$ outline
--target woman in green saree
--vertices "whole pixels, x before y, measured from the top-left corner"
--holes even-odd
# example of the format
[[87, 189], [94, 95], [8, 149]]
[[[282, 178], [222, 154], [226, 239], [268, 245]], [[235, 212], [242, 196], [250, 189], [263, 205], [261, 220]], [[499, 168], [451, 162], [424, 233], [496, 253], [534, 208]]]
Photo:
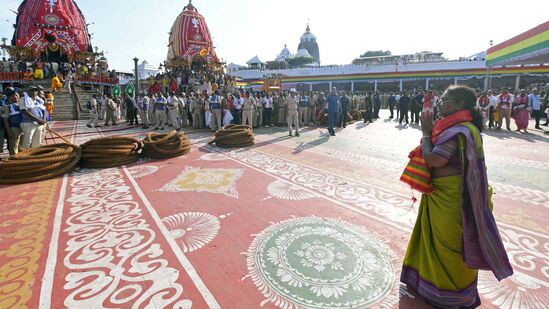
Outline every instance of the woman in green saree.
[[433, 113], [426, 112], [421, 115], [421, 122], [423, 137], [421, 145], [410, 154], [411, 160], [400, 179], [423, 193], [420, 204], [418, 216], [403, 263], [401, 281], [432, 305], [443, 308], [474, 308], [480, 305], [480, 300], [476, 286], [479, 269], [491, 270], [499, 281], [511, 275], [513, 271], [502, 243], [491, 209], [491, 193], [488, 185], [481, 134], [483, 124], [482, 115], [475, 109], [476, 95], [472, 89], [462, 86], [450, 86], [443, 95], [439, 107], [440, 119], [433, 123]]

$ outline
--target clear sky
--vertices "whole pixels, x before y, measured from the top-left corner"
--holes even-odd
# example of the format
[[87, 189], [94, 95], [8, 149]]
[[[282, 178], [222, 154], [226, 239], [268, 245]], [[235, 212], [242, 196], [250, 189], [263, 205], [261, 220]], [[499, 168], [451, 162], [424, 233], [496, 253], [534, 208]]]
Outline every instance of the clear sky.
[[[474, 0], [447, 1], [441, 0], [385, 0], [381, 1], [349, 0], [328, 1], [324, 0], [194, 0], [193, 4], [207, 20], [219, 56], [228, 63], [232, 62], [243, 64], [257, 54], [264, 61], [273, 60], [286, 43], [294, 54], [308, 20], [319, 44], [322, 64], [347, 64], [367, 50], [390, 50], [393, 54], [412, 53], [426, 50], [444, 52], [445, 56], [452, 59], [469, 56], [486, 49], [491, 39], [496, 44], [547, 21], [549, 14], [549, 0], [500, 1]], [[168, 35], [174, 20], [189, 1], [182, 0], [76, 0], [86, 17], [92, 37], [92, 44], [107, 52], [111, 68], [130, 70], [133, 66], [133, 58], [145, 59], [156, 66], [166, 58]], [[0, 15], [0, 37], [12, 38], [15, 15], [10, 9], [17, 10], [20, 0], [1, 0]]]

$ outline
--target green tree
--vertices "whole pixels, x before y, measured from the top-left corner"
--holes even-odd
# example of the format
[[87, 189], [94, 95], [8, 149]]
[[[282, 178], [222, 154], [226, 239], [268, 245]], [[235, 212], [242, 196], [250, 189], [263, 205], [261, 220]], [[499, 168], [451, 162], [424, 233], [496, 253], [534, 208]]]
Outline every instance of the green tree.
[[288, 59], [288, 67], [291, 68], [295, 68], [302, 67], [308, 64], [314, 63], [316, 59], [312, 58], [299, 57], [299, 58]]
[[388, 56], [393, 54], [388, 50], [386, 51], [379, 50], [375, 51], [368, 51], [361, 55], [360, 57], [371, 57]]

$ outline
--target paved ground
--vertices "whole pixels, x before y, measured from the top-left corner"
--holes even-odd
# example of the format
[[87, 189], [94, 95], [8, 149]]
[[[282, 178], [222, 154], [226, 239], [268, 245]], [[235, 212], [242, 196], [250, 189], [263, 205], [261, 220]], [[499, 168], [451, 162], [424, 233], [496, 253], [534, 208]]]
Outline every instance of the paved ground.
[[[189, 155], [164, 161], [142, 161], [131, 166], [104, 170], [81, 169], [61, 178], [38, 183], [0, 188], [0, 308], [145, 308], [208, 308], [296, 308], [300, 307], [319, 308], [428, 308], [398, 283], [401, 262], [417, 212], [417, 203], [413, 204], [414, 193], [398, 181], [409, 151], [418, 142], [421, 135], [417, 126], [406, 127], [392, 121], [380, 120], [370, 125], [352, 124], [332, 139], [323, 128], [306, 129], [300, 138], [289, 138], [283, 128], [259, 129], [256, 133], [256, 147], [229, 151], [206, 145], [212, 134], [204, 131], [189, 131], [195, 146]], [[549, 138], [533, 128], [529, 135], [512, 132], [486, 132], [485, 145], [490, 182], [495, 190], [495, 215], [515, 272], [512, 278], [497, 282], [490, 273], [482, 272], [478, 283], [485, 308], [549, 308], [549, 172]], [[72, 141], [78, 144], [95, 137], [121, 134], [143, 136], [143, 130], [104, 132], [86, 128], [83, 123], [57, 122], [53, 127], [64, 134], [74, 134]]]

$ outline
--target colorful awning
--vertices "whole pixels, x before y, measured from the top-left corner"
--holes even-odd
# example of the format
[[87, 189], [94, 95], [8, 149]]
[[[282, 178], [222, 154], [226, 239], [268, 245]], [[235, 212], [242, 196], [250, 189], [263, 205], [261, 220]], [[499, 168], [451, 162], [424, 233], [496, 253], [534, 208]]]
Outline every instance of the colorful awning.
[[487, 52], [486, 62], [487, 66], [517, 65], [528, 64], [540, 64], [549, 63], [549, 21], [548, 21], [530, 30], [512, 38], [504, 42], [490, 48]]

